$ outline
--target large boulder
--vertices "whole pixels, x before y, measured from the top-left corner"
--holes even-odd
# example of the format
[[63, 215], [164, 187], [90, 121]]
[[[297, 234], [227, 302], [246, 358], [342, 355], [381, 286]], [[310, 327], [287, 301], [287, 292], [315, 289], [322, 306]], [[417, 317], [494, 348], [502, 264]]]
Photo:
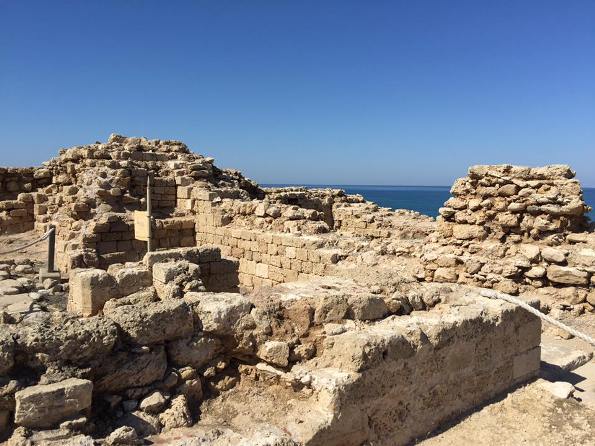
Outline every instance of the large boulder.
[[169, 300], [144, 304], [118, 306], [105, 311], [106, 317], [114, 321], [121, 329], [126, 339], [136, 344], [147, 345], [183, 338], [191, 335], [193, 331], [193, 317], [189, 307], [183, 300]]
[[97, 379], [95, 382], [95, 391], [104, 393], [121, 391], [129, 388], [145, 386], [162, 379], [167, 368], [167, 362], [164, 347], [160, 346], [154, 348], [152, 351], [145, 353], [119, 352], [107, 358], [96, 365], [97, 369]]
[[109, 319], [97, 316], [86, 318], [77, 318], [65, 315], [56, 314], [27, 324], [21, 324], [16, 336], [17, 349], [28, 355], [40, 353], [45, 355], [49, 361], [66, 361], [76, 364], [84, 364], [93, 359], [108, 355], [113, 348], [118, 338], [118, 330], [115, 324]]
[[91, 406], [93, 385], [92, 381], [72, 378], [53, 384], [31, 386], [16, 393], [15, 424], [31, 428], [47, 428], [78, 414]]

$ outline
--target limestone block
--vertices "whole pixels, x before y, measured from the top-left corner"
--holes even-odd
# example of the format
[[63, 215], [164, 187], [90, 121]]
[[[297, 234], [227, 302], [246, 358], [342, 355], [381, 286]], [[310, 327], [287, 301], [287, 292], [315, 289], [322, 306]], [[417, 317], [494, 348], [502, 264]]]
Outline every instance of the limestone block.
[[561, 249], [550, 247], [546, 247], [541, 250], [541, 254], [544, 260], [549, 262], [556, 263], [564, 263], [566, 260], [567, 251]]
[[595, 273], [595, 249], [589, 248], [583, 248], [571, 253], [569, 257], [569, 263], [574, 265], [581, 266], [588, 268]]
[[529, 261], [534, 262], [538, 261], [540, 253], [540, 249], [539, 246], [530, 244], [521, 244], [519, 247], [519, 252], [526, 257]]
[[261, 278], [266, 279], [269, 277], [269, 265], [268, 265], [264, 263], [257, 263], [255, 266], [255, 274], [256, 276]]
[[539, 372], [541, 355], [539, 346], [538, 346], [530, 350], [519, 354], [514, 357], [513, 364], [513, 380], [518, 381], [528, 379], [536, 375]]
[[148, 269], [143, 266], [138, 266], [136, 267], [132, 267], [122, 268], [116, 271], [114, 275], [119, 291], [122, 296], [126, 296], [134, 293], [152, 285], [151, 275]]
[[567, 267], [555, 265], [552, 265], [547, 268], [547, 278], [554, 283], [570, 285], [587, 285], [589, 282], [589, 275], [587, 272], [571, 267]]
[[458, 274], [455, 268], [440, 267], [435, 270], [434, 275], [434, 281], [439, 282], [447, 282], [456, 283], [458, 279]]
[[92, 381], [73, 378], [53, 384], [32, 386], [15, 393], [16, 406], [15, 411], [15, 423], [30, 428], [44, 428], [49, 427], [77, 414], [91, 406], [93, 385]]
[[156, 391], [151, 394], [143, 399], [140, 403], [139, 408], [144, 411], [148, 413], [157, 413], [161, 411], [166, 404], [167, 400], [160, 391]]
[[167, 343], [167, 351], [169, 360], [178, 367], [189, 366], [199, 369], [203, 367], [217, 355], [221, 352], [223, 347], [221, 342], [218, 338], [202, 333], [195, 333], [193, 336]]
[[259, 347], [257, 354], [259, 358], [267, 362], [281, 367], [285, 367], [288, 365], [289, 351], [289, 346], [286, 342], [276, 341], [267, 341]]
[[356, 320], [375, 320], [383, 318], [388, 312], [388, 308], [384, 300], [380, 297], [372, 294], [364, 295], [350, 296], [348, 300], [350, 316]]
[[124, 305], [113, 308], [106, 309], [105, 316], [115, 322], [121, 329], [125, 338], [135, 344], [146, 345], [188, 337], [193, 332], [193, 319], [190, 307], [182, 300], [168, 300], [163, 301], [133, 305]]
[[197, 324], [202, 327], [204, 332], [225, 336], [233, 334], [234, 328], [237, 322], [244, 316], [250, 313], [252, 306], [251, 302], [245, 297], [238, 293], [208, 293], [186, 293], [184, 299], [191, 307]]
[[462, 240], [481, 239], [485, 238], [486, 234], [486, 230], [482, 226], [472, 225], [456, 224], [452, 226], [453, 236], [457, 239]]
[[532, 279], [538, 279], [544, 277], [546, 273], [546, 269], [543, 267], [539, 266], [535, 266], [525, 272], [525, 276]]
[[509, 197], [516, 195], [519, 189], [518, 185], [512, 184], [508, 184], [501, 186], [498, 190], [498, 195], [502, 196]]
[[165, 374], [167, 367], [167, 360], [164, 348], [161, 346], [157, 346], [147, 353], [134, 353], [126, 351], [121, 351], [106, 358], [97, 365], [96, 372], [95, 391], [103, 393], [115, 393], [129, 388], [145, 386], [162, 379]]
[[97, 314], [103, 307], [106, 301], [120, 296], [114, 278], [105, 271], [100, 269], [75, 269], [70, 272], [69, 287], [68, 311], [79, 314], [86, 317]]
[[47, 358], [48, 361], [64, 361], [72, 364], [83, 365], [94, 359], [104, 357], [111, 352], [118, 339], [118, 328], [112, 321], [107, 318], [97, 316], [86, 318], [78, 318], [71, 315], [56, 315], [38, 319], [21, 327], [18, 334], [18, 348], [30, 355], [35, 354], [38, 359]]

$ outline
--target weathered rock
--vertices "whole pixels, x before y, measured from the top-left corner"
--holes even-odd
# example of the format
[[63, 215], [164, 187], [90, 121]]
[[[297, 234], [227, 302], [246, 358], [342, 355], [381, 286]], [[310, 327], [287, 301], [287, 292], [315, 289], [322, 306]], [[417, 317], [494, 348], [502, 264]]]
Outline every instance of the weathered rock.
[[156, 391], [151, 394], [142, 400], [139, 406], [139, 408], [145, 412], [154, 414], [160, 412], [162, 408], [167, 404], [167, 400], [160, 391]]
[[192, 423], [192, 419], [185, 396], [183, 395], [177, 395], [172, 401], [170, 408], [159, 415], [159, 420], [165, 431], [176, 428], [190, 426]]
[[189, 336], [193, 330], [193, 320], [191, 310], [185, 302], [178, 300], [165, 301], [134, 305], [124, 305], [106, 310], [106, 317], [114, 321], [121, 329], [126, 339], [132, 342], [142, 345], [148, 345], [165, 341], [179, 339]]
[[14, 341], [12, 335], [5, 328], [4, 330], [0, 324], [0, 376], [8, 373], [14, 364]]
[[547, 391], [555, 397], [559, 399], [567, 399], [572, 396], [575, 391], [574, 387], [571, 383], [559, 381], [554, 382], [540, 381], [540, 387]]
[[452, 227], [453, 235], [456, 239], [462, 240], [481, 239], [485, 238], [486, 234], [486, 230], [481, 226], [462, 224], [457, 224]]
[[114, 446], [118, 445], [123, 446], [127, 446], [139, 444], [139, 440], [138, 435], [136, 431], [133, 427], [129, 426], [123, 426], [113, 431], [105, 440], [104, 443], [107, 446]]
[[124, 297], [142, 290], [152, 285], [152, 281], [151, 274], [147, 268], [143, 266], [138, 266], [134, 267], [128, 267], [119, 269], [113, 274], [120, 294]]
[[95, 391], [105, 393], [115, 393], [129, 388], [145, 386], [162, 379], [167, 368], [167, 364], [165, 352], [163, 347], [159, 346], [154, 348], [151, 352], [145, 353], [140, 353], [120, 352], [107, 358], [97, 365], [97, 373], [98, 379], [95, 383]]
[[349, 305], [347, 300], [344, 296], [332, 295], [322, 296], [315, 301], [315, 306], [313, 320], [315, 324], [320, 325], [325, 323], [341, 321], [346, 318], [349, 310]]
[[578, 266], [582, 266], [590, 270], [595, 272], [595, 249], [587, 248], [583, 248], [571, 253], [569, 257], [569, 261], [573, 264]]
[[563, 250], [555, 248], [550, 247], [546, 247], [541, 250], [541, 254], [544, 260], [549, 262], [558, 263], [565, 263], [566, 259], [567, 252]]
[[383, 318], [388, 312], [388, 307], [381, 297], [373, 295], [357, 295], [349, 298], [348, 301], [353, 319], [360, 320], [375, 320]]
[[91, 316], [97, 314], [108, 300], [120, 296], [116, 282], [112, 276], [105, 271], [100, 269], [75, 269], [70, 272], [69, 287], [68, 311], [85, 316]]
[[252, 305], [248, 299], [240, 294], [232, 293], [187, 293], [183, 299], [191, 306], [195, 319], [206, 333], [212, 333], [222, 336], [229, 336], [233, 334], [236, 323], [244, 316], [250, 313]]
[[191, 337], [185, 338], [167, 343], [167, 351], [169, 359], [175, 366], [191, 366], [195, 368], [200, 368], [207, 364], [212, 359], [221, 351], [223, 347], [221, 341], [214, 337], [204, 333], [196, 333]]
[[276, 341], [268, 341], [262, 345], [258, 348], [257, 356], [265, 361], [278, 366], [285, 367], [288, 365], [289, 351], [289, 347], [286, 342]]
[[132, 428], [139, 436], [144, 437], [151, 435], [154, 435], [160, 432], [161, 428], [161, 424], [158, 418], [154, 416], [141, 411], [136, 411], [131, 413], [126, 414], [118, 420], [118, 424], [123, 427], [126, 426]]
[[447, 282], [456, 283], [458, 280], [458, 274], [455, 268], [449, 268], [441, 267], [436, 269], [434, 273], [434, 280], [438, 282]]
[[547, 277], [550, 281], [561, 284], [572, 285], [587, 285], [589, 278], [589, 274], [576, 268], [559, 266], [555, 265], [552, 265], [547, 268]]
[[36, 353], [42, 353], [52, 361], [66, 361], [76, 364], [84, 364], [92, 359], [96, 359], [109, 354], [113, 348], [118, 338], [118, 330], [115, 324], [107, 318], [97, 316], [86, 318], [74, 318], [70, 316], [56, 314], [20, 326], [16, 336], [17, 349], [29, 355]]
[[525, 276], [529, 278], [536, 279], [538, 279], [544, 277], [546, 273], [546, 269], [543, 267], [539, 266], [535, 266], [525, 272]]
[[43, 428], [52, 426], [90, 407], [92, 396], [93, 385], [92, 381], [72, 378], [55, 384], [31, 386], [16, 393], [15, 423], [29, 428]]

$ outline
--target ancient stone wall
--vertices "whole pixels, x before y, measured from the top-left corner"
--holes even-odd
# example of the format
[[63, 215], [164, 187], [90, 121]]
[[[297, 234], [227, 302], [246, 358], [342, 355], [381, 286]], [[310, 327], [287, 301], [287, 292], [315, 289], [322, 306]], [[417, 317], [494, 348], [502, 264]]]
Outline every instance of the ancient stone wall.
[[510, 238], [514, 240], [527, 239], [542, 239], [546, 237], [581, 231], [587, 229], [587, 220], [584, 215], [588, 208], [583, 199], [580, 183], [574, 179], [575, 173], [567, 166], [560, 165], [534, 168], [505, 165], [472, 166], [467, 177], [456, 180], [451, 189], [452, 196], [440, 210], [441, 219], [439, 229], [443, 236], [460, 240], [482, 240], [488, 238], [499, 240]]
[[595, 302], [595, 236], [589, 228], [589, 219], [585, 215], [590, 209], [584, 202], [581, 186], [568, 166], [551, 166], [536, 168], [503, 165], [499, 166], [476, 166], [469, 168], [469, 176], [457, 180], [452, 188], [453, 197], [441, 208], [437, 234], [423, 248], [421, 259], [424, 264], [426, 280], [467, 284], [495, 289], [512, 294], [537, 291], [542, 296], [577, 307], [577, 311], [591, 311]]
[[18, 194], [37, 191], [39, 188], [47, 186], [51, 183], [51, 174], [47, 169], [31, 167], [25, 168], [6, 168], [0, 167], [0, 200], [15, 200]]
[[208, 244], [218, 246], [223, 256], [238, 261], [238, 278], [240, 286], [249, 289], [260, 286], [270, 286], [281, 283], [323, 276], [331, 265], [336, 264], [341, 257], [341, 250], [325, 247], [325, 241], [318, 236], [275, 232], [264, 232], [260, 229], [234, 226], [229, 224], [233, 218], [227, 210], [223, 210], [209, 200], [197, 201], [197, 233], [197, 245]]
[[20, 193], [15, 200], [10, 200], [0, 201], [0, 234], [6, 233], [9, 234], [19, 233], [24, 231], [33, 229], [34, 225], [34, 211], [35, 207], [33, 195], [29, 193]]
[[320, 380], [319, 386], [332, 394], [333, 412], [341, 412], [341, 417], [332, 418], [331, 427], [316, 433], [309, 444], [353, 446], [370, 443], [381, 445], [408, 444], [416, 438], [427, 434], [446, 421], [511, 388], [536, 376], [540, 362], [540, 320], [521, 309], [498, 302], [469, 299], [465, 303], [474, 305], [446, 309], [439, 319], [430, 312], [421, 312], [402, 317], [386, 319], [375, 325], [352, 330], [325, 339], [324, 353], [303, 367], [311, 373], [314, 386]]

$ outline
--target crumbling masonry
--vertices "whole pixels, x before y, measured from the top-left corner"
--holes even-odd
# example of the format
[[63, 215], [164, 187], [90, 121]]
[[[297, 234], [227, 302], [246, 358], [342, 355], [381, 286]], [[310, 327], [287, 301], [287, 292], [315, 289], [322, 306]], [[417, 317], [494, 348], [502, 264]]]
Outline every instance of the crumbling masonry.
[[[55, 289], [69, 289], [62, 307], [47, 305], [36, 312], [0, 312], [0, 430], [15, 443], [58, 436], [85, 443], [130, 444], [160, 433], [170, 445], [191, 438], [202, 444], [251, 444], [266, 437], [271, 445], [317, 445], [404, 444], [536, 375], [539, 366], [540, 320], [511, 304], [479, 297], [479, 286], [518, 295], [547, 311], [593, 311], [595, 303], [595, 241], [580, 186], [567, 166], [527, 168], [508, 166], [475, 166], [455, 184], [438, 221], [411, 211], [391, 211], [339, 190], [264, 189], [235, 171], [218, 169], [209, 158], [192, 153], [183, 143], [112, 135], [107, 142], [71, 148], [38, 168], [0, 169], [0, 235], [57, 227], [57, 262], [65, 281]], [[134, 239], [133, 210], [144, 210], [148, 174], [154, 175], [154, 252], [146, 253], [146, 243]], [[35, 272], [0, 258], [0, 294], [28, 291], [36, 286], [24, 276]]]

